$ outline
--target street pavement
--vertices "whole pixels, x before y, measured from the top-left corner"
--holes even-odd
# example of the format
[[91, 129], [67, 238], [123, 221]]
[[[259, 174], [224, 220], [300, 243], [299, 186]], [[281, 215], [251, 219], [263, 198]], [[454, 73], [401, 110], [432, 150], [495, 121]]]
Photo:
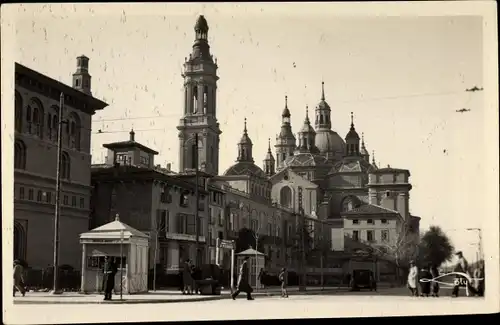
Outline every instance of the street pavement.
[[[58, 300], [74, 300], [78, 303], [61, 306], [57, 303], [44, 303], [46, 296], [40, 298], [42, 302], [26, 303], [16, 303], [9, 312], [7, 323], [40, 324], [69, 323], [89, 323], [94, 322], [107, 323], [121, 321], [167, 321], [245, 319], [279, 319], [381, 316], [418, 315], [460, 314], [485, 312], [484, 299], [470, 298], [466, 297], [452, 298], [448, 295], [437, 298], [410, 297], [406, 288], [383, 288], [376, 292], [365, 291], [351, 292], [344, 290], [326, 290], [322, 293], [314, 292], [304, 294], [291, 290], [289, 298], [282, 298], [273, 292], [269, 295], [256, 293], [254, 301], [247, 301], [242, 294], [234, 302], [227, 293], [216, 299], [199, 301], [195, 302], [186, 297], [184, 301], [171, 301], [160, 303], [152, 303], [150, 296], [135, 305], [105, 304], [96, 304], [92, 305], [72, 296], [59, 296]], [[16, 298], [16, 302], [26, 298], [31, 299], [27, 296], [23, 298]], [[97, 295], [92, 301], [103, 298]], [[164, 293], [157, 293], [158, 296], [165, 297]]]
[[[75, 292], [67, 292], [57, 295], [53, 295], [47, 292], [29, 292], [23, 298], [18, 292], [14, 298], [14, 304], [118, 304], [127, 303], [131, 304], [156, 303], [198, 302], [203, 301], [209, 301], [225, 299], [230, 299], [230, 291], [224, 289], [220, 296], [206, 295], [184, 295], [178, 290], [160, 290], [153, 292], [153, 291], [143, 294], [123, 295], [121, 300], [119, 295], [113, 295], [113, 301], [103, 301], [103, 295], [97, 294], [82, 294]], [[298, 287], [292, 287], [287, 290], [292, 295], [313, 294], [330, 293], [348, 290], [345, 288], [334, 287], [316, 288], [309, 288], [304, 292], [299, 292]], [[280, 288], [275, 287], [267, 289], [258, 289], [252, 294], [257, 297], [271, 297], [280, 295]]]
[[[163, 304], [161, 303], [201, 302], [225, 300], [231, 299], [229, 290], [223, 290], [221, 296], [203, 295], [184, 295], [178, 290], [159, 290], [145, 294], [123, 295], [121, 300], [119, 295], [114, 295], [112, 301], [103, 301], [103, 295], [95, 294], [84, 294], [67, 292], [59, 295], [54, 295], [44, 292], [28, 292], [24, 298], [18, 292], [14, 300], [14, 304], [121, 304]], [[307, 296], [311, 297], [316, 296], [328, 297], [335, 296], [368, 296], [372, 297], [389, 296], [395, 296], [402, 297], [410, 295], [405, 287], [390, 288], [386, 286], [381, 286], [377, 292], [366, 290], [355, 292], [351, 292], [345, 287], [328, 287], [322, 288], [314, 287], [310, 287], [305, 291], [299, 291], [297, 287], [290, 287], [288, 290], [290, 296]], [[253, 296], [258, 300], [264, 298], [280, 298], [280, 288], [275, 287], [271, 288], [254, 290]], [[452, 291], [444, 287], [440, 295], [445, 296], [450, 296]], [[244, 298], [243, 292], [237, 300]], [[463, 289], [460, 294], [465, 295]]]

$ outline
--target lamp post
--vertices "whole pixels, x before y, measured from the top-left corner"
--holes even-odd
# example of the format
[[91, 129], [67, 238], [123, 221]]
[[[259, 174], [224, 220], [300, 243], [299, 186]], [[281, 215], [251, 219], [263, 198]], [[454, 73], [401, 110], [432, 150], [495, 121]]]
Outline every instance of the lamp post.
[[305, 217], [303, 207], [303, 203], [302, 201], [303, 197], [302, 193], [303, 191], [302, 187], [298, 187], [298, 197], [299, 219], [299, 226], [301, 254], [301, 261], [300, 265], [302, 282], [300, 280], [299, 291], [306, 291], [306, 271], [305, 264], [306, 260], [305, 255], [305, 232], [304, 234], [305, 226]]
[[54, 270], [53, 275], [53, 287], [52, 294], [59, 294], [61, 293], [58, 287], [58, 277], [59, 269], [58, 271], [59, 261], [59, 226], [60, 212], [61, 180], [62, 158], [62, 129], [64, 121], [63, 119], [64, 95], [65, 94], [61, 93], [58, 114], [58, 128], [57, 151], [56, 183], [55, 203], [54, 222], [54, 234], [53, 257]]
[[122, 229], [120, 232], [120, 300], [122, 300], [123, 288], [123, 269], [124, 265], [123, 260], [123, 246], [124, 236], [124, 232]]
[[198, 149], [199, 151], [198, 142], [198, 133], [194, 133], [194, 154], [193, 156], [195, 168], [195, 195], [196, 199], [195, 210], [195, 243], [196, 241], [195, 262], [198, 267], [199, 267], [199, 229], [199, 175], [198, 171], [199, 167], [199, 156]]
[[[480, 259], [483, 259], [482, 244], [482, 229], [480, 228], [466, 228], [466, 230], [471, 231], [476, 231], [478, 235], [478, 254], [476, 254], [477, 258], [477, 262], [479, 262]], [[478, 255], [480, 256], [477, 256]]]

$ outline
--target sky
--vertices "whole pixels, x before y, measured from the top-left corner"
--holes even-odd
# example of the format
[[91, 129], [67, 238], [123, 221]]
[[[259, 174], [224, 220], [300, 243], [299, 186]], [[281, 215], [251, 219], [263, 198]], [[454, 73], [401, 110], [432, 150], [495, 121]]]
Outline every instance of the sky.
[[[279, 131], [285, 95], [292, 115], [293, 132], [297, 132], [304, 120], [307, 104], [311, 120], [321, 94], [321, 81], [325, 82], [326, 99], [332, 110], [332, 128], [344, 138], [348, 130], [352, 111], [357, 132], [363, 132], [368, 151], [374, 150], [378, 165], [410, 169], [411, 175], [410, 212], [421, 217], [421, 230], [438, 224], [449, 234], [454, 244], [473, 261], [478, 240], [477, 232], [464, 229], [484, 227], [485, 205], [481, 203], [488, 180], [485, 173], [489, 145], [498, 141], [486, 138], [485, 124], [488, 120], [484, 107], [484, 92], [465, 92], [466, 88], [484, 86], [483, 63], [483, 19], [479, 16], [398, 16], [359, 14], [346, 14], [341, 10], [301, 10], [296, 6], [227, 4], [214, 6], [197, 4], [167, 5], [163, 4], [135, 7], [131, 5], [23, 5], [19, 7], [15, 23], [14, 61], [71, 85], [71, 76], [76, 68], [76, 56], [83, 54], [89, 57], [93, 95], [110, 105], [93, 117], [92, 156], [93, 163], [103, 162], [105, 157], [104, 143], [127, 140], [132, 127], [136, 133], [136, 140], [160, 152], [155, 160], [157, 164], [171, 163], [174, 170], [178, 168], [178, 140], [176, 127], [183, 111], [182, 64], [190, 52], [194, 37], [194, 24], [199, 14], [204, 14], [210, 27], [209, 38], [212, 54], [217, 57], [219, 68], [217, 111], [222, 132], [219, 170], [223, 172], [236, 161], [236, 143], [242, 133], [244, 117], [248, 119], [248, 132], [254, 144], [254, 159], [260, 167], [267, 151], [268, 137], [273, 144]], [[465, 113], [456, 113], [461, 108], [471, 109]]]

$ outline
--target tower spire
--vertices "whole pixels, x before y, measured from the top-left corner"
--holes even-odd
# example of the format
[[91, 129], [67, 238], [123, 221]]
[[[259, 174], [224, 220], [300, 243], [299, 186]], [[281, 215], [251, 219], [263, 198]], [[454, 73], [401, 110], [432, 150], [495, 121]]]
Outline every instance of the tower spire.
[[375, 152], [373, 149], [372, 154], [372, 164], [375, 165], [376, 165], [375, 156]]
[[268, 138], [268, 153], [271, 153], [271, 138]]
[[245, 116], [244, 121], [244, 135], [247, 135], [248, 134], [247, 129], [247, 119]]
[[325, 99], [324, 85], [324, 81], [322, 81], [322, 91], [321, 100], [324, 101]]
[[351, 112], [351, 129], [354, 129], [354, 119], [353, 112]]

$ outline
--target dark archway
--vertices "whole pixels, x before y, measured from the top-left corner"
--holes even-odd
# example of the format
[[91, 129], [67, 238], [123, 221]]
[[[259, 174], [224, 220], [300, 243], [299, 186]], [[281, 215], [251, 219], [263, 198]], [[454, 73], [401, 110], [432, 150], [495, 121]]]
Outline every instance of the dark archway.
[[23, 261], [25, 260], [26, 246], [26, 236], [25, 231], [23, 227], [20, 223], [16, 222], [15, 221], [14, 226], [13, 242], [14, 254], [14, 259], [22, 260]]

